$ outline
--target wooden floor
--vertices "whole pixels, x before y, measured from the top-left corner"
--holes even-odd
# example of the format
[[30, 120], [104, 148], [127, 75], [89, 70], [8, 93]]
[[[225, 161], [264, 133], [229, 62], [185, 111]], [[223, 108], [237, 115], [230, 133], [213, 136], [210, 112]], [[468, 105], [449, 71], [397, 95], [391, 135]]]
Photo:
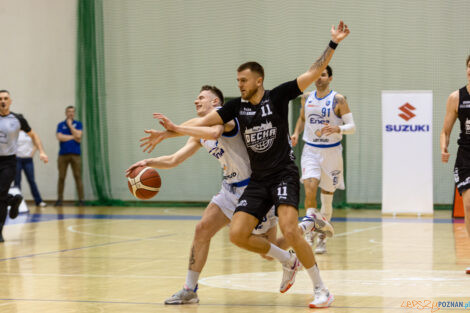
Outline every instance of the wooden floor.
[[[196, 305], [176, 306], [164, 306], [163, 301], [182, 287], [185, 279], [188, 255], [194, 227], [203, 209], [171, 208], [141, 208], [71, 207], [60, 209], [49, 208], [32, 210], [29, 215], [23, 213], [4, 227], [5, 243], [0, 245], [0, 312], [62, 312], [179, 312], [197, 313], [242, 312], [311, 312], [307, 305], [312, 299], [312, 286], [305, 272], [299, 272], [295, 285], [285, 295], [278, 292], [282, 269], [279, 263], [262, 259], [257, 255], [237, 248], [229, 242], [227, 229], [223, 229], [213, 240], [207, 264], [201, 276], [199, 293], [200, 303]], [[328, 242], [328, 254], [317, 256], [322, 277], [336, 299], [331, 307], [321, 312], [436, 312], [439, 308], [418, 308], [418, 301], [452, 301], [470, 302], [470, 275], [466, 275], [464, 269], [470, 265], [470, 242], [466, 235], [463, 222], [451, 223], [449, 211], [437, 211], [434, 218], [383, 218], [378, 210], [337, 210], [334, 215], [335, 237]], [[441, 305], [441, 312], [448, 310]]]

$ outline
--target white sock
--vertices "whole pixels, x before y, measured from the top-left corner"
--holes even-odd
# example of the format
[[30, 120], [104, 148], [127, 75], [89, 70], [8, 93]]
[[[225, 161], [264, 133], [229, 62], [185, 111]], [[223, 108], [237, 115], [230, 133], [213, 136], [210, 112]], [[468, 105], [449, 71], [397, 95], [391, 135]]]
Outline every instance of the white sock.
[[195, 289], [197, 284], [200, 273], [201, 272], [197, 272], [190, 270], [188, 270], [187, 274], [186, 281], [185, 285], [188, 289], [193, 290]]
[[281, 249], [273, 244], [271, 242], [270, 245], [270, 249], [266, 255], [277, 259], [278, 260], [282, 263], [287, 262], [290, 258], [290, 254], [288, 251]]
[[327, 194], [321, 193], [321, 203], [322, 201], [321, 210], [321, 214], [329, 221], [331, 220], [333, 208], [332, 204], [333, 200], [333, 194]]
[[303, 221], [298, 224], [299, 228], [302, 232], [304, 234], [310, 232], [314, 228], [315, 224], [314, 222], [308, 221]]
[[322, 280], [320, 276], [319, 270], [317, 264], [314, 265], [314, 266], [306, 270], [311, 279], [315, 289], [318, 288], [325, 288], [325, 287]]
[[315, 213], [317, 209], [315, 208], [307, 208], [306, 213], [306, 215], [311, 215]]

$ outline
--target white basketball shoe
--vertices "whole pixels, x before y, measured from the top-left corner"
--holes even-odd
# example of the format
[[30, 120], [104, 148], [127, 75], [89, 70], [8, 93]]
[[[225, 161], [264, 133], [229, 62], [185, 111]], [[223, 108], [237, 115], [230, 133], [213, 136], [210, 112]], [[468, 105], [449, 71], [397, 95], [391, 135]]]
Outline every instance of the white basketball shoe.
[[280, 291], [281, 293], [285, 293], [294, 283], [296, 274], [302, 264], [300, 262], [293, 251], [288, 251], [291, 255], [289, 260], [285, 262], [282, 263], [283, 267], [283, 275], [280, 287]]
[[314, 299], [309, 305], [310, 308], [322, 308], [329, 307], [334, 300], [334, 297], [329, 291], [326, 287], [322, 288], [315, 288], [314, 295]]

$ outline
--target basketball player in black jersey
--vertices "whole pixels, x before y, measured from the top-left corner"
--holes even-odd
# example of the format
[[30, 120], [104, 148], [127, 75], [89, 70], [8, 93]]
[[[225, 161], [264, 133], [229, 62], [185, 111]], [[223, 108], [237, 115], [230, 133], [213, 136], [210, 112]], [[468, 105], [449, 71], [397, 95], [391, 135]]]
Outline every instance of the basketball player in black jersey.
[[[291, 147], [288, 125], [288, 102], [299, 95], [320, 76], [332, 57], [336, 47], [349, 33], [348, 27], [341, 21], [336, 29], [332, 26], [330, 43], [320, 58], [311, 66], [309, 70], [293, 80], [282, 84], [271, 90], [265, 90], [263, 86], [264, 72], [262, 66], [255, 62], [248, 62], [240, 65], [237, 71], [237, 79], [241, 97], [227, 102], [220, 110], [212, 112], [199, 120], [197, 125], [208, 126], [225, 123], [237, 117], [248, 152], [252, 170], [251, 179], [242, 196], [235, 211], [230, 228], [230, 240], [239, 247], [278, 259], [281, 251], [265, 239], [252, 236], [252, 231], [272, 205], [276, 206], [280, 227], [286, 241], [295, 251], [298, 257], [294, 257], [288, 268], [284, 265], [284, 274], [281, 286], [281, 292], [285, 292], [292, 284], [300, 261], [308, 273], [314, 285], [314, 298], [309, 307], [328, 307], [334, 299], [322, 282], [312, 250], [297, 228], [299, 193], [299, 174]], [[162, 125], [168, 129], [165, 121], [161, 120]]]
[[[465, 222], [468, 235], [470, 236], [470, 54], [466, 61], [466, 71], [468, 83], [463, 87], [451, 93], [448, 98], [446, 106], [446, 113], [443, 128], [440, 135], [441, 157], [443, 163], [447, 163], [450, 156], [448, 149], [450, 135], [454, 124], [458, 117], [460, 124], [460, 133], [458, 141], [458, 150], [454, 170], [454, 178], [459, 192], [463, 198], [463, 203], [465, 211]], [[470, 267], [468, 267], [465, 272], [470, 275]]]

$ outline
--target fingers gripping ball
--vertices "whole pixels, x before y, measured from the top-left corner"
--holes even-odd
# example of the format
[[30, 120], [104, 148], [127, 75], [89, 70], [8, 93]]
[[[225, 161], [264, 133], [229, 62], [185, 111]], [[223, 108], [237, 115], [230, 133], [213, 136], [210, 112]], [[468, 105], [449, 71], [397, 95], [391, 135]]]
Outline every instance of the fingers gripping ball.
[[161, 180], [160, 176], [156, 170], [152, 168], [148, 167], [136, 167], [131, 173], [128, 178], [128, 186], [131, 193], [137, 198], [143, 200], [149, 199], [155, 196], [159, 192], [161, 185]]

